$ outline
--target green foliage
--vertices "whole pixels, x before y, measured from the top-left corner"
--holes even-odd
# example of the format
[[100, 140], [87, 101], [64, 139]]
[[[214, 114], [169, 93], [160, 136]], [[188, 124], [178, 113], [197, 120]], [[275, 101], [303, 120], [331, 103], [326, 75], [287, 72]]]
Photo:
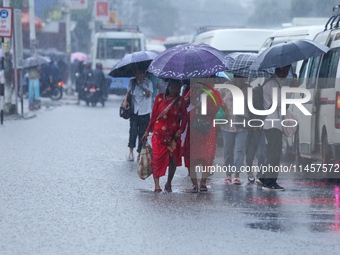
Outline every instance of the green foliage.
[[25, 1], [19, 0], [11, 0], [10, 3], [10, 7], [12, 7], [16, 9], [21, 9], [23, 6], [23, 2]]

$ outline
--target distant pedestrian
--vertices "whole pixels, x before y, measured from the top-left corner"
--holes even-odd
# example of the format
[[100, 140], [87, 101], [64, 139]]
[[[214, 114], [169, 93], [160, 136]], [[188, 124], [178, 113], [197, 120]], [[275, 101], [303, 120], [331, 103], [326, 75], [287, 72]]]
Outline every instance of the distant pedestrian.
[[96, 68], [93, 73], [94, 75], [94, 83], [96, 87], [100, 89], [100, 96], [104, 101], [107, 97], [107, 90], [106, 81], [104, 73], [102, 69], [102, 64], [100, 63], [96, 63]]
[[38, 70], [38, 66], [33, 66], [35, 67], [30, 67], [28, 71], [29, 77], [29, 110], [35, 110], [38, 108], [35, 108], [35, 100], [39, 99], [40, 97], [40, 93], [39, 80], [40, 76]]
[[[155, 192], [161, 192], [162, 190], [159, 183], [159, 178], [165, 175], [167, 167], [169, 166], [168, 179], [165, 185], [165, 191], [172, 192], [172, 187], [171, 183], [176, 170], [176, 167], [181, 165], [182, 158], [181, 157], [181, 135], [184, 131], [187, 121], [186, 101], [179, 95], [181, 86], [181, 82], [177, 80], [170, 80], [166, 93], [161, 93], [157, 95], [153, 109], [152, 116], [146, 131], [142, 139], [142, 143], [146, 141], [150, 131], [153, 132], [152, 141], [153, 154], [152, 165], [153, 174], [155, 185]], [[179, 120], [179, 116], [181, 116], [181, 121]]]
[[152, 102], [151, 94], [153, 90], [152, 84], [150, 80], [145, 78], [142, 70], [136, 68], [135, 74], [135, 78], [131, 79], [128, 86], [123, 106], [126, 110], [128, 104], [127, 99], [130, 93], [132, 96], [132, 102], [134, 110], [134, 114], [130, 117], [130, 121], [129, 140], [128, 147], [130, 148], [130, 152], [128, 157], [128, 161], [134, 161], [133, 149], [136, 147], [136, 140], [138, 136], [137, 154], [138, 152], [137, 160], [139, 160], [140, 153], [142, 148], [142, 144], [141, 140], [146, 130], [150, 120], [150, 114], [152, 110], [151, 106]]

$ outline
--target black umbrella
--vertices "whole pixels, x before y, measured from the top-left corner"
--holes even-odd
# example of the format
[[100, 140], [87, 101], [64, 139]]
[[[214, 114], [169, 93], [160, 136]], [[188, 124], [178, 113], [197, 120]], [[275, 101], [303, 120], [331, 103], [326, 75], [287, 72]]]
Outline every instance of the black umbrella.
[[115, 77], [134, 77], [135, 75], [135, 70], [138, 69], [143, 71], [144, 72], [146, 71], [153, 59], [157, 57], [158, 53], [157, 53], [153, 51], [139, 51], [125, 56], [115, 65], [109, 74], [110, 76]]

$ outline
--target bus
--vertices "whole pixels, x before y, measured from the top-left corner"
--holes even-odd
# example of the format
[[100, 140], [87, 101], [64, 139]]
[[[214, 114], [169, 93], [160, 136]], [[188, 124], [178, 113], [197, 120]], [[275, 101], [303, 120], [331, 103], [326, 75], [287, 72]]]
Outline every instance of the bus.
[[110, 84], [109, 89], [109, 93], [114, 94], [121, 95], [125, 94], [128, 85], [131, 78], [122, 77], [116, 78], [112, 78], [111, 76], [107, 76], [117, 62], [126, 55], [134, 52], [141, 51], [145, 50], [145, 39], [143, 34], [139, 30], [137, 26], [133, 26], [113, 27], [106, 26], [101, 28], [101, 31], [95, 34], [94, 39], [92, 62], [92, 68], [94, 69], [97, 63], [101, 63], [103, 67], [103, 71], [105, 74], [107, 79]]

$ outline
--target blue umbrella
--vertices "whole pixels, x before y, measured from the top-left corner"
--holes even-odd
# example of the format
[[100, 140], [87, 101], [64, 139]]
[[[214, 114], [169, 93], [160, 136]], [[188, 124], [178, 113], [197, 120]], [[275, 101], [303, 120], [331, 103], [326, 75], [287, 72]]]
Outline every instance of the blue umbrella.
[[234, 59], [233, 60], [230, 64], [228, 72], [237, 75], [244, 77], [257, 78], [265, 77], [266, 78], [270, 77], [271, 75], [275, 73], [275, 68], [271, 68], [263, 70], [252, 70], [248, 68], [252, 65], [259, 55], [260, 54], [253, 53], [235, 52], [227, 55]]
[[158, 53], [154, 51], [138, 51], [140, 52], [135, 52], [127, 55], [125, 56], [119, 61], [117, 63], [113, 68], [109, 74], [110, 76], [115, 77], [134, 77], [135, 75], [135, 70], [138, 69], [145, 71], [149, 66], [153, 59], [157, 57]]
[[229, 63], [232, 59], [217, 49], [205, 44], [200, 44], [196, 45], [192, 44], [186, 44], [184, 45], [180, 45], [166, 50], [159, 54], [152, 62], [147, 71], [152, 73], [161, 78], [170, 78], [180, 80], [202, 77], [208, 77], [220, 71], [228, 70]]
[[314, 41], [305, 39], [301, 40], [296, 40], [285, 43], [278, 44], [269, 48], [262, 52], [250, 67], [251, 70], [265, 69], [270, 68], [278, 68], [286, 66], [298, 61], [303, 60], [323, 54], [329, 51], [328, 47]]

